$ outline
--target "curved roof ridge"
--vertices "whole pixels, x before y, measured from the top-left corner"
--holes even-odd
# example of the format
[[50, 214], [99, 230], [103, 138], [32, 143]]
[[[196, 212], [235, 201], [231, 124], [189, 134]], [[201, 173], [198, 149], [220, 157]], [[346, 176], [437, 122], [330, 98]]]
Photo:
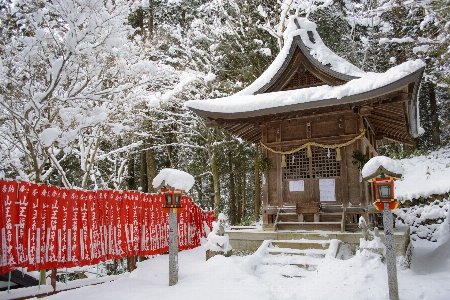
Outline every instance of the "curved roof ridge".
[[[223, 98], [213, 99], [207, 101], [201, 100], [190, 100], [185, 103], [186, 106], [198, 114], [212, 118], [231, 119], [254, 117], [258, 117], [266, 115], [336, 105], [355, 103], [384, 95], [389, 91], [395, 91], [411, 83], [417, 82], [421, 78], [425, 64], [420, 59], [413, 61], [408, 61], [398, 66], [392, 68], [385, 73], [367, 73], [367, 75], [361, 78], [353, 80], [343, 85], [334, 87], [325, 85], [298, 90], [283, 91], [272, 93], [253, 95], [234, 95]], [[411, 126], [418, 125], [414, 121]], [[416, 99], [413, 99], [413, 103], [415, 104]]]
[[296, 49], [298, 48], [310, 62], [315, 67], [331, 76], [342, 80], [347, 81], [363, 76], [365, 73], [351, 63], [340, 57], [325, 45], [317, 32], [315, 23], [303, 18], [291, 16], [287, 27], [283, 35], [286, 43], [272, 63], [261, 76], [256, 79], [253, 83], [236, 94], [237, 95], [251, 95], [263, 93], [279, 78], [290, 63]]
[[354, 79], [362, 76], [366, 73], [354, 65], [338, 55], [326, 46], [316, 29], [317, 25], [315, 23], [303, 18], [294, 17], [292, 22], [297, 25], [297, 27], [305, 31], [300, 31], [295, 35], [300, 37], [302, 43], [308, 51], [308, 54], [321, 65], [330, 69], [338, 74], [350, 76]]

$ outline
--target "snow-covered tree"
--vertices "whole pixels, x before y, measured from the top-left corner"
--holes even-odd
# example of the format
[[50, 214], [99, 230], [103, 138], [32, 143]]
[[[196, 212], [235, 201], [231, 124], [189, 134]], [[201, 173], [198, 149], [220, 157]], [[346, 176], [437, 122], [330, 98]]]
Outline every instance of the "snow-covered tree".
[[57, 173], [64, 187], [73, 185], [61, 164], [73, 154], [78, 160], [82, 175], [82, 181], [75, 183], [85, 188], [90, 177], [95, 175], [94, 163], [101, 141], [112, 137], [127, 128], [120, 117], [125, 111], [126, 104], [143, 96], [152, 74], [157, 68], [155, 64], [145, 59], [139, 40], [130, 41], [131, 26], [126, 25], [130, 10], [129, 1], [61, 0], [50, 0], [37, 2], [23, 1], [6, 2], [1, 8], [0, 21], [5, 25], [2, 31], [0, 74], [0, 102], [2, 110], [1, 137], [2, 164], [5, 169], [22, 179], [38, 182], [46, 182], [53, 172]]

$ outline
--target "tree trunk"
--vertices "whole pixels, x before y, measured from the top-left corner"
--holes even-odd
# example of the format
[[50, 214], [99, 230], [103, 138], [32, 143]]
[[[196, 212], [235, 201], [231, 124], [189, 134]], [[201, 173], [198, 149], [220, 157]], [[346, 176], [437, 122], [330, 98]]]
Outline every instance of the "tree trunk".
[[217, 219], [217, 217], [221, 209], [220, 202], [220, 188], [219, 175], [217, 165], [215, 149], [214, 150], [213, 141], [214, 129], [211, 130], [211, 131], [207, 129], [207, 148], [211, 169], [213, 179], [214, 193], [214, 212]]
[[153, 1], [149, 1], [149, 9], [148, 26], [148, 37], [151, 41], [153, 39], [154, 33], [154, 6]]
[[429, 97], [430, 105], [430, 118], [432, 126], [431, 128], [432, 130], [431, 134], [433, 146], [433, 149], [439, 148], [441, 143], [440, 140], [440, 130], [439, 125], [440, 125], [438, 112], [437, 110], [435, 84], [430, 84], [430, 93]]
[[[148, 183], [147, 168], [146, 155], [146, 151], [144, 150], [140, 153], [140, 185], [142, 189], [141, 191], [147, 193], [148, 191]], [[147, 145], [145, 142], [144, 144], [144, 148], [145, 149]]]
[[[173, 168], [175, 167], [173, 163], [172, 157], [173, 151], [173, 146], [169, 145], [170, 146], [166, 146], [167, 158], [165, 162], [165, 167], [168, 168]], [[168, 143], [172, 143], [172, 142], [171, 138], [168, 142]]]
[[243, 172], [243, 180], [241, 180], [241, 200], [242, 198], [241, 205], [241, 210], [239, 223], [246, 219], [246, 185], [245, 187], [247, 174], [246, 172]]
[[149, 142], [149, 147], [150, 149], [146, 150], [146, 156], [147, 170], [148, 188], [148, 192], [152, 193], [157, 191], [156, 190], [152, 185], [153, 180], [157, 175], [156, 163], [155, 158], [154, 150], [152, 149], [150, 147], [153, 146], [153, 140], [150, 144]]
[[203, 202], [203, 189], [202, 191], [203, 186], [202, 181], [203, 181], [201, 176], [199, 176], [197, 180], [197, 184], [194, 187], [194, 188], [197, 187], [199, 188], [196, 188], [197, 194], [198, 203], [202, 206], [200, 207], [205, 207], [205, 204]]
[[258, 152], [256, 152], [255, 159], [255, 168], [254, 172], [255, 172], [255, 199], [255, 209], [254, 213], [255, 221], [259, 221], [260, 216], [261, 202], [261, 198], [260, 181], [260, 177], [258, 165], [259, 161], [258, 162], [259, 158]]
[[235, 182], [233, 168], [232, 159], [233, 153], [230, 149], [228, 152], [229, 176], [230, 197], [230, 217], [231, 225], [236, 225], [238, 221], [238, 217], [237, 215], [238, 213], [236, 199], [235, 186]]
[[136, 190], [136, 185], [135, 170], [135, 166], [134, 153], [132, 153], [129, 155], [128, 168], [128, 175], [127, 182], [128, 190]]

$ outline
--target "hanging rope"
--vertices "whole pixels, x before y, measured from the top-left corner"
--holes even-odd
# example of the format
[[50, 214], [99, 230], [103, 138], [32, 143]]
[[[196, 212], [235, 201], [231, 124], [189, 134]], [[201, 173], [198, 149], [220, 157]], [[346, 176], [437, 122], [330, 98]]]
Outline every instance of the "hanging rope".
[[339, 161], [341, 160], [340, 149], [341, 148], [349, 145], [353, 143], [364, 136], [366, 132], [366, 130], [365, 129], [361, 129], [359, 135], [352, 139], [344, 143], [338, 144], [328, 144], [330, 145], [314, 142], [310, 142], [306, 143], [301, 146], [291, 150], [285, 151], [280, 151], [272, 149], [261, 141], [261, 146], [270, 151], [273, 153], [285, 155], [294, 153], [299, 151], [305, 148], [307, 148], [307, 153], [308, 157], [312, 157], [311, 145], [312, 146], [314, 146], [323, 148], [336, 149], [336, 160]]

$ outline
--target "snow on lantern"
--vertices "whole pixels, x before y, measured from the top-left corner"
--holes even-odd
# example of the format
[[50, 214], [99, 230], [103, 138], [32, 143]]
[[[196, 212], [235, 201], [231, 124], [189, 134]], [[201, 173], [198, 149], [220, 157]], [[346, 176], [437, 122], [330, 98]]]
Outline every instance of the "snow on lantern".
[[394, 182], [402, 177], [403, 169], [399, 162], [384, 156], [378, 156], [369, 160], [364, 166], [362, 170], [362, 174], [363, 180], [371, 181], [374, 185], [375, 195], [376, 200], [373, 204], [377, 210], [384, 210], [384, 204], [388, 202], [390, 210], [397, 209], [400, 203], [395, 200], [394, 189]]
[[154, 178], [153, 183], [153, 187], [156, 188], [161, 187], [160, 192], [164, 197], [164, 201], [163, 210], [168, 213], [170, 210], [181, 212], [182, 206], [181, 200], [184, 191], [189, 191], [192, 187], [195, 181], [193, 176], [185, 172], [175, 169], [167, 168], [161, 170], [159, 174]]

